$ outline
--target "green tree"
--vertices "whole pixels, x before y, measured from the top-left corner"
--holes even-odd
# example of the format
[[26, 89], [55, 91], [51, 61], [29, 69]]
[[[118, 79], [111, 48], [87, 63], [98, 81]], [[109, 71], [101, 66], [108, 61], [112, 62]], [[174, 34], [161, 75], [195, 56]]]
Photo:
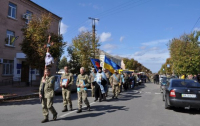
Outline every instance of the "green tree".
[[50, 33], [48, 32], [50, 28], [52, 21], [53, 21], [52, 18], [51, 14], [42, 14], [41, 17], [37, 17], [33, 15], [33, 17], [31, 21], [29, 22], [28, 26], [22, 29], [22, 30], [24, 37], [24, 38], [21, 44], [20, 44], [22, 52], [26, 54], [26, 58], [27, 64], [31, 65], [32, 68], [40, 69], [44, 69], [45, 63], [45, 57], [47, 49], [43, 47], [47, 44], [48, 38], [48, 36], [51, 35], [51, 41], [54, 42], [53, 46], [50, 47], [50, 53], [55, 60], [59, 59], [61, 56], [63, 52], [63, 48], [65, 45], [62, 40], [63, 40], [62, 36], [56, 35], [58, 34]]
[[63, 69], [65, 65], [66, 67], [68, 65], [67, 60], [67, 59], [64, 55], [63, 57], [59, 62], [58, 67], [59, 69]]
[[150, 70], [137, 61], [132, 58], [133, 59], [124, 58], [123, 61], [126, 67], [126, 69], [134, 70], [138, 72], [152, 73]]
[[[89, 70], [92, 66], [90, 59], [90, 58], [94, 58], [94, 51], [98, 52], [98, 48], [100, 45], [98, 41], [99, 41], [96, 37], [95, 44], [94, 42], [93, 44], [92, 37], [92, 36], [90, 32], [83, 32], [81, 33], [72, 40], [73, 46], [74, 55], [80, 56], [79, 57], [79, 61], [81, 65], [81, 66], [85, 67], [87, 73], [88, 71], [89, 73]], [[95, 54], [96, 55], [95, 57], [99, 56]], [[96, 48], [94, 48], [94, 44]]]
[[81, 66], [80, 61], [80, 57], [74, 53], [74, 47], [73, 46], [69, 46], [67, 49], [68, 53], [68, 55], [70, 58], [69, 62], [68, 63], [69, 68], [71, 72], [71, 73], [75, 74], [79, 74], [80, 72], [80, 68]]
[[192, 33], [187, 35], [187, 34], [182, 35], [180, 38], [176, 38], [172, 39], [169, 45], [170, 54], [173, 64], [173, 68], [175, 71], [177, 73], [181, 75], [184, 74], [198, 74], [196, 73], [200, 72], [200, 48], [198, 45], [199, 32], [194, 32]]

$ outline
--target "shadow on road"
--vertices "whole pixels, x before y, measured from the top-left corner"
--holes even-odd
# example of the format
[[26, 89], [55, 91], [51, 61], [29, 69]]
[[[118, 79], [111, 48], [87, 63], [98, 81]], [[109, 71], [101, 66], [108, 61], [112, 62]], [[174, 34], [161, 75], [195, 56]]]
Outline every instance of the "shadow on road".
[[[124, 111], [128, 111], [128, 108], [124, 108], [127, 106], [120, 106], [104, 105], [96, 105], [98, 106], [93, 106], [92, 105], [91, 110], [89, 113], [83, 114], [87, 111], [84, 111], [78, 115], [76, 115], [72, 116], [59, 119], [60, 120], [74, 120], [83, 118], [94, 117], [100, 116], [107, 113], [112, 113], [116, 111], [122, 110]], [[94, 112], [96, 113], [91, 113]]]
[[[34, 98], [31, 98], [31, 99], [27, 97], [27, 99], [11, 100], [5, 101], [0, 103], [0, 106], [18, 105], [28, 105], [41, 104], [39, 99], [38, 97]], [[135, 91], [138, 90], [139, 90], [146, 87], [145, 84], [142, 84], [134, 88], [134, 90], [130, 89], [128, 91], [124, 92], [123, 92], [119, 95], [119, 99], [117, 100], [125, 101], [130, 100], [134, 98], [139, 98], [142, 96], [136, 96], [136, 94], [140, 93]], [[59, 95], [57, 94], [54, 99], [54, 103], [62, 103], [62, 96], [60, 93]], [[72, 100], [77, 100], [77, 93], [75, 92], [70, 96], [72, 96]], [[88, 91], [88, 97], [92, 96], [91, 95], [91, 91]], [[108, 99], [107, 102], [112, 101], [117, 99]], [[109, 95], [109, 97], [112, 97], [112, 92], [110, 92]]]

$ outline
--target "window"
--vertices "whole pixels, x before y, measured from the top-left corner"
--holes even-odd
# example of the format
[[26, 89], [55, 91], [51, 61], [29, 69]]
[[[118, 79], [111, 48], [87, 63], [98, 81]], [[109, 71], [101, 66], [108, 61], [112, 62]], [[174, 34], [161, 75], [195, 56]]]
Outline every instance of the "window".
[[6, 45], [13, 46], [14, 46], [15, 37], [15, 33], [12, 31], [7, 30], [7, 36], [6, 41]]
[[17, 6], [15, 4], [11, 3], [9, 3], [9, 7], [8, 14], [9, 17], [17, 19], [16, 18], [16, 12]]
[[14, 63], [14, 61], [12, 60], [5, 60], [4, 58], [3, 63], [3, 75], [13, 75]]
[[36, 69], [36, 75], [40, 75], [40, 71]]
[[26, 24], [28, 24], [31, 20], [33, 13], [31, 11], [27, 10], [26, 13]]

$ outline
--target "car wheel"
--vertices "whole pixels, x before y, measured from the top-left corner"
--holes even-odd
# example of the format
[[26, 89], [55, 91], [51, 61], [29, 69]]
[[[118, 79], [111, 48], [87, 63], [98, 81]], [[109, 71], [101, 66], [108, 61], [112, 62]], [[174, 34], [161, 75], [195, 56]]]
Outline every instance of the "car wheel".
[[165, 99], [165, 109], [170, 109], [170, 107], [167, 102], [167, 99]]

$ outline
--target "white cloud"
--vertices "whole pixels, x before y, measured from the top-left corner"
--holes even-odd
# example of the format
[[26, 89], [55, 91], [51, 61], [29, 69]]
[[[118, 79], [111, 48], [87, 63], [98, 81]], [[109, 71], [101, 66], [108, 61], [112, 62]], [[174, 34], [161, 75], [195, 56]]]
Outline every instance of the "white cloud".
[[111, 33], [107, 32], [108, 33], [104, 32], [100, 35], [100, 41], [102, 42], [109, 41], [111, 36]]
[[146, 52], [147, 51], [144, 51], [140, 52], [136, 52], [135, 51], [134, 56], [141, 56], [145, 54]]
[[141, 46], [140, 49], [144, 50], [144, 48], [145, 50], [147, 46]]
[[151, 47], [153, 48], [148, 49], [152, 51], [159, 50], [161, 48], [155, 47]]
[[105, 44], [103, 47], [103, 49], [110, 50], [115, 49], [119, 46], [112, 44]]
[[150, 69], [153, 72], [158, 72], [161, 67], [164, 62], [165, 64], [166, 59], [170, 57], [169, 50], [165, 48], [163, 49], [161, 49], [157, 47], [151, 47], [153, 48], [148, 48], [144, 50], [138, 51], [132, 54], [128, 54], [120, 55], [118, 56], [129, 58], [133, 58], [142, 64], [146, 67]]
[[200, 28], [196, 27], [196, 29], [195, 27], [193, 31], [200, 31]]
[[81, 27], [77, 30], [80, 32], [88, 31], [86, 30], [88, 29], [84, 26]]
[[86, 7], [91, 7], [96, 10], [100, 9], [101, 8], [97, 5], [90, 3], [79, 3], [79, 6]]
[[148, 42], [142, 43], [142, 45], [149, 46], [161, 44], [167, 44], [165, 43], [169, 42], [170, 39], [159, 39], [161, 40], [157, 40]]
[[120, 37], [120, 42], [122, 42], [123, 41], [125, 37], [123, 36]]
[[60, 30], [60, 34], [65, 34], [67, 31], [68, 26], [62, 22], [61, 23]]

